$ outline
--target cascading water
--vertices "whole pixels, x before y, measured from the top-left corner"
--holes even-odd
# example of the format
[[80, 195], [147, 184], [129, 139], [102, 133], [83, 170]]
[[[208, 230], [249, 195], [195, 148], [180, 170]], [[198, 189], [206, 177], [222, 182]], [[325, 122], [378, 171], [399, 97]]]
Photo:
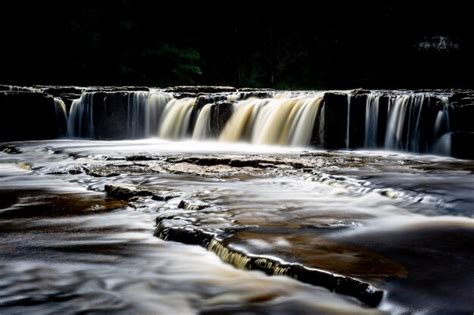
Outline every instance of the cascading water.
[[[243, 99], [237, 94], [211, 94], [204, 98], [191, 97], [177, 98], [171, 93], [167, 93], [159, 90], [136, 92], [124, 92], [120, 95], [102, 92], [86, 93], [72, 103], [69, 116], [68, 133], [69, 137], [100, 138], [135, 138], [158, 137], [168, 139], [178, 139], [191, 138], [197, 140], [216, 138], [220, 141], [232, 142], [241, 141], [259, 144], [302, 146], [313, 145], [334, 148], [358, 148], [400, 150], [406, 151], [450, 154], [450, 136], [451, 129], [449, 95], [440, 93], [393, 91], [379, 91], [365, 92], [363, 104], [356, 98], [361, 96], [350, 91], [320, 92], [297, 92], [269, 93], [262, 98], [254, 97]], [[227, 99], [227, 116], [222, 116], [222, 98]], [[124, 129], [118, 136], [113, 132], [117, 129]], [[328, 98], [328, 93], [333, 96]]]
[[92, 108], [93, 106], [94, 93], [83, 93], [80, 98], [73, 101], [71, 106], [70, 111], [68, 122], [68, 136], [71, 137], [90, 138], [94, 138], [94, 120]]
[[129, 96], [127, 112], [127, 128], [130, 138], [138, 138], [142, 129], [147, 128], [146, 124], [145, 126], [142, 125], [147, 123], [146, 116], [145, 112], [147, 107], [147, 98], [148, 94], [145, 92], [136, 92], [134, 93], [130, 93]]
[[183, 99], [173, 99], [167, 104], [165, 108], [160, 126], [159, 132], [159, 136], [162, 138], [176, 139], [185, 138], [189, 127], [191, 114], [193, 107], [195, 103], [195, 98], [185, 98]]
[[193, 139], [198, 140], [202, 140], [209, 139], [211, 135], [211, 105], [213, 104], [206, 104], [201, 110], [199, 113], [194, 129], [192, 136]]
[[[365, 129], [364, 148], [383, 148], [389, 150], [400, 150], [414, 152], [431, 152], [438, 151], [435, 147], [438, 140], [442, 137], [449, 139], [444, 135], [450, 132], [449, 111], [449, 101], [447, 96], [441, 95], [435, 95], [428, 93], [406, 93], [393, 95], [377, 92], [372, 92], [367, 97], [365, 113]], [[382, 106], [383, 99], [385, 99], [386, 106]], [[445, 149], [450, 145], [444, 145]], [[449, 152], [441, 152], [445, 154], [449, 154]]]
[[54, 107], [56, 118], [57, 129], [59, 130], [59, 134], [60, 134], [64, 135], [67, 130], [67, 119], [68, 121], [67, 115], [67, 111], [65, 103], [59, 98], [54, 98]]
[[378, 123], [379, 115], [380, 96], [372, 93], [367, 96], [367, 99], [365, 113], [365, 117], [366, 121], [365, 125], [365, 129], [364, 148], [374, 148], [378, 147], [378, 139], [377, 141], [379, 121]]
[[[100, 138], [97, 131], [103, 124], [107, 124], [107, 118], [113, 121], [118, 120], [126, 124], [114, 127], [117, 129], [125, 129], [124, 137], [131, 139], [142, 138], [156, 136], [160, 125], [160, 119], [166, 106], [172, 98], [170, 94], [156, 90], [156, 91], [147, 92], [141, 91], [129, 93], [119, 100], [125, 99], [125, 105], [121, 108], [115, 104], [113, 99], [114, 93], [94, 92], [83, 93], [80, 98], [73, 101], [70, 109], [70, 113], [68, 121], [68, 137], [91, 138]], [[98, 104], [95, 104], [95, 99], [99, 99]]]
[[221, 141], [242, 141], [246, 140], [256, 144], [307, 145], [309, 145], [312, 135], [315, 120], [323, 98], [322, 93], [315, 96], [303, 96], [291, 98], [259, 99], [251, 99], [236, 104], [236, 110], [234, 114], [226, 125], [219, 138]]
[[145, 134], [149, 137], [157, 134], [159, 129], [160, 119], [165, 108], [167, 103], [172, 99], [171, 94], [163, 93], [159, 91], [153, 91], [149, 93], [143, 93], [147, 98], [145, 109], [145, 124], [144, 128], [145, 130]]
[[350, 141], [351, 115], [351, 96], [349, 93], [347, 96], [347, 116], [346, 135], [346, 149], [349, 149], [350, 147]]

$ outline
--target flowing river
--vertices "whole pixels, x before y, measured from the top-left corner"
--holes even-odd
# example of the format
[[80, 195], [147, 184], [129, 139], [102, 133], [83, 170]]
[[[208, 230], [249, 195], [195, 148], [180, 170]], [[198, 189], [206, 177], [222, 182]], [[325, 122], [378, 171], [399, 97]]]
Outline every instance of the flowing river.
[[[120, 313], [125, 314], [257, 314], [422, 313], [472, 313], [473, 308], [474, 277], [472, 271], [472, 250], [474, 243], [474, 175], [474, 161], [387, 151], [322, 151], [301, 147], [288, 147], [219, 142], [170, 141], [152, 138], [144, 140], [107, 141], [83, 140], [58, 140], [13, 142], [3, 145], [0, 158], [0, 314]], [[348, 279], [347, 286], [334, 285], [317, 277], [321, 274]]]

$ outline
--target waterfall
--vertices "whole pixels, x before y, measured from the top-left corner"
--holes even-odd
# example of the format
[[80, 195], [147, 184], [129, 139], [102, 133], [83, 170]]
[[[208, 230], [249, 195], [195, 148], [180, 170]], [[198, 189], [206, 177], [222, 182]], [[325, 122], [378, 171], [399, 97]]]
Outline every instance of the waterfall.
[[159, 137], [163, 138], [176, 139], [185, 138], [190, 122], [190, 118], [192, 109], [195, 103], [195, 98], [185, 98], [183, 99], [175, 99], [168, 102], [164, 111], [159, 133]]
[[155, 90], [149, 93], [146, 101], [145, 112], [145, 137], [157, 136], [160, 119], [165, 108], [167, 103], [172, 99], [170, 94]]
[[[447, 96], [443, 95], [438, 95], [422, 92], [418, 93], [410, 92], [399, 94], [389, 94], [374, 92], [367, 95], [365, 111], [365, 129], [364, 148], [375, 148], [382, 147], [388, 150], [399, 150], [415, 152], [434, 152], [437, 141], [444, 135], [450, 131], [449, 106], [449, 100]], [[381, 105], [381, 98], [386, 98], [387, 105], [383, 107]], [[446, 141], [450, 137], [444, 137]], [[444, 145], [444, 147], [449, 147], [449, 145]]]
[[[122, 103], [116, 104], [114, 98], [116, 94], [107, 92], [87, 92], [82, 94], [80, 98], [73, 101], [70, 110], [67, 133], [69, 137], [92, 138], [101, 138], [102, 134], [106, 133], [104, 125], [113, 125], [116, 130], [120, 128], [124, 138], [133, 139], [156, 136], [162, 111], [171, 98], [170, 94], [159, 91], [144, 92], [144, 91], [126, 93], [123, 97], [118, 97], [120, 101], [124, 101], [121, 108]], [[125, 124], [119, 125], [119, 120]]]
[[60, 135], [64, 135], [67, 131], [67, 120], [68, 120], [67, 116], [67, 112], [65, 103], [60, 99], [58, 98], [54, 98], [54, 109], [56, 117], [56, 121], [58, 133]]
[[68, 136], [71, 137], [90, 138], [94, 138], [94, 132], [93, 109], [92, 111], [93, 105], [94, 93], [83, 93], [80, 98], [73, 101], [71, 106], [70, 113], [68, 121]]
[[[298, 146], [305, 146], [309, 145], [311, 140], [315, 122], [316, 122], [318, 113], [323, 99], [322, 95], [311, 98], [305, 101], [301, 107], [295, 119], [291, 122], [292, 126], [291, 130], [295, 131], [290, 133], [286, 144]], [[282, 145], [285, 142], [280, 142]]]
[[244, 132], [253, 129], [253, 121], [260, 108], [264, 106], [270, 100], [251, 99], [244, 101], [240, 102], [235, 105], [234, 112], [230, 119], [225, 126], [218, 140], [225, 141], [237, 141], [245, 138]]
[[251, 99], [238, 103], [234, 114], [224, 128], [219, 139], [222, 141], [249, 141], [256, 144], [306, 145], [309, 145], [312, 135], [314, 124], [322, 99], [322, 94], [315, 96], [302, 96], [289, 98], [285, 98], [278, 96], [272, 99]]
[[347, 115], [346, 134], [346, 149], [349, 149], [350, 147], [350, 139], [351, 115], [351, 95], [349, 94], [347, 94]]
[[374, 148], [378, 147], [378, 142], [377, 138], [378, 134], [378, 127], [380, 96], [376, 94], [372, 93], [367, 96], [365, 112], [365, 118], [366, 120], [365, 125], [365, 129], [364, 148]]
[[193, 131], [192, 138], [196, 140], [202, 140], [209, 139], [211, 135], [211, 108], [212, 104], [206, 104], [200, 111]]
[[[148, 91], [128, 92], [88, 92], [72, 102], [67, 128], [69, 137], [105, 139], [133, 139], [151, 137], [170, 139], [180, 139], [191, 138], [197, 140], [216, 138], [220, 141], [231, 142], [241, 141], [256, 144], [300, 146], [318, 145], [323, 148], [357, 148], [397, 150], [416, 152], [450, 152], [452, 127], [450, 97], [447, 93], [399, 91], [365, 91], [354, 93], [350, 91], [308, 92], [303, 91], [257, 94], [244, 93], [202, 94], [195, 97], [184, 97], [156, 89]], [[64, 113], [64, 104], [57, 103], [58, 113]]]

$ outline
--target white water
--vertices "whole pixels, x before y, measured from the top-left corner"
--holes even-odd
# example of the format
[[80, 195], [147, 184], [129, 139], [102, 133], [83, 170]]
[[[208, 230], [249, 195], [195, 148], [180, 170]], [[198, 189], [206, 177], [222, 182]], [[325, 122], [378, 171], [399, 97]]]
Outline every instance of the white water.
[[206, 104], [201, 110], [197, 119], [194, 129], [192, 137], [195, 140], [202, 140], [209, 139], [210, 137], [211, 129], [211, 104]]
[[167, 104], [163, 113], [159, 134], [160, 138], [179, 139], [185, 137], [190, 123], [191, 112], [195, 102], [195, 98], [186, 98], [182, 99], [173, 99]]
[[277, 99], [252, 99], [238, 103], [235, 112], [232, 116], [222, 132], [219, 139], [227, 142], [247, 140], [255, 144], [273, 144], [303, 146], [309, 145], [316, 117], [322, 101], [322, 95]]
[[83, 93], [80, 98], [73, 101], [71, 106], [70, 111], [68, 122], [68, 136], [71, 137], [90, 138], [94, 138], [94, 120], [92, 108], [93, 104], [94, 93]]

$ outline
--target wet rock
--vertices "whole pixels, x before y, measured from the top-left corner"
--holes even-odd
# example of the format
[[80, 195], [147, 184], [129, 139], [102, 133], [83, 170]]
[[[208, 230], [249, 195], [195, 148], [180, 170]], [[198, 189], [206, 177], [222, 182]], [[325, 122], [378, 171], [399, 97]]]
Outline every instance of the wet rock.
[[263, 91], [264, 92], [273, 92], [277, 90], [270, 88], [249, 88], [243, 87], [238, 89], [238, 92], [259, 92]]
[[84, 171], [81, 165], [70, 165], [69, 166], [63, 167], [59, 167], [47, 170], [46, 174], [55, 175], [64, 175], [68, 174], [75, 175], [83, 173]]
[[230, 158], [210, 157], [206, 157], [202, 156], [204, 157], [195, 157], [177, 158], [179, 159], [172, 158], [167, 160], [168, 162], [177, 163], [189, 163], [197, 165], [207, 166], [222, 165], [227, 165], [229, 164], [231, 159]]
[[26, 140], [41, 139], [53, 139], [65, 134], [66, 130], [66, 113], [60, 107], [53, 97], [48, 96], [42, 93], [25, 91], [20, 92], [16, 91], [8, 91], [4, 92], [0, 92], [0, 141]]
[[174, 98], [178, 99], [187, 98], [194, 98], [198, 96], [198, 94], [189, 92], [175, 92], [172, 94]]
[[152, 196], [152, 193], [145, 191], [144, 192], [138, 191], [136, 187], [131, 185], [105, 185], [104, 188], [106, 193], [108, 197], [121, 200], [128, 200], [132, 198], [132, 197], [141, 196]]
[[177, 228], [175, 222], [168, 220], [161, 220], [157, 225], [153, 234], [163, 240], [169, 241], [173, 241], [191, 245], [198, 245], [206, 248], [214, 237], [212, 233], [205, 232], [201, 230], [196, 229], [182, 228]]
[[466, 159], [474, 159], [474, 132], [456, 132], [451, 135], [451, 155], [457, 158]]
[[148, 155], [135, 155], [131, 156], [128, 156], [124, 159], [127, 161], [148, 161], [156, 159], [155, 157]]
[[[376, 307], [382, 300], [384, 293], [370, 284], [356, 279], [335, 274], [316, 269], [305, 267], [304, 265], [292, 263], [287, 263], [265, 256], [253, 255], [236, 249], [231, 246], [227, 245], [220, 240], [212, 233], [199, 229], [179, 227], [179, 223], [172, 220], [160, 220], [155, 230], [154, 235], [164, 240], [180, 242], [185, 244], [198, 245], [206, 248], [220, 257], [223, 261], [242, 269], [257, 270], [267, 273], [269, 275], [284, 275], [305, 283], [324, 287], [332, 291], [354, 297], [369, 306]], [[174, 226], [174, 223], [178, 223], [178, 227]]]
[[334, 292], [354, 297], [369, 306], [376, 307], [382, 300], [384, 292], [367, 283], [354, 278], [339, 275], [321, 270], [310, 268], [300, 264], [282, 262], [282, 261], [265, 256], [251, 255], [226, 245], [214, 237], [208, 245], [208, 249], [218, 255], [222, 260], [231, 264], [239, 268], [243, 268], [251, 270], [258, 270], [266, 273], [270, 275], [284, 275], [312, 285], [320, 286]]
[[172, 87], [169, 87], [164, 89], [165, 92], [169, 92], [190, 93], [209, 93], [230, 92], [235, 92], [237, 89], [233, 87], [227, 86], [176, 86]]
[[120, 175], [121, 174], [112, 170], [102, 169], [92, 169], [84, 168], [86, 174], [93, 177], [115, 177]]
[[215, 177], [217, 178], [235, 175], [242, 172], [242, 170], [236, 169], [231, 167], [227, 165], [222, 165], [202, 166], [184, 162], [185, 163], [179, 163], [168, 165], [164, 165], [163, 168], [167, 172], [175, 174], [191, 174], [199, 176], [211, 177]]
[[351, 94], [349, 102], [350, 102], [348, 110], [349, 112], [349, 141], [348, 146], [352, 149], [361, 148], [364, 146], [365, 130], [366, 111], [367, 95], [368, 91], [362, 90], [354, 90]]
[[[196, 99], [195, 103], [191, 112], [190, 120], [190, 124], [188, 128], [187, 134], [192, 135], [199, 113], [204, 106], [208, 104], [213, 104], [214, 108], [215, 103], [226, 100], [228, 98], [222, 94], [206, 94], [204, 95], [199, 95]], [[215, 121], [217, 122], [216, 118], [212, 118], [212, 111], [211, 113], [211, 127], [216, 124]]]
[[180, 196], [180, 194], [174, 192], [168, 191], [162, 191], [155, 189], [139, 187], [132, 185], [121, 184], [119, 185], [105, 185], [105, 191], [108, 197], [121, 200], [129, 200], [135, 197], [148, 197], [154, 200], [159, 201], [166, 201]]
[[184, 209], [187, 210], [201, 210], [206, 208], [209, 207], [209, 204], [203, 202], [198, 200], [181, 200], [178, 206], [178, 208]]
[[263, 157], [239, 157], [225, 157], [203, 156], [191, 156], [193, 157], [175, 158], [174, 157], [166, 159], [167, 162], [174, 163], [187, 163], [204, 166], [226, 165], [237, 168], [249, 167], [262, 169], [273, 168], [284, 165], [285, 166], [289, 166], [298, 169], [308, 167], [313, 167], [312, 163], [304, 163], [294, 159], [288, 158], [280, 158], [282, 159]]
[[[316, 130], [319, 131], [319, 141], [324, 148], [331, 149], [346, 148], [347, 123], [348, 103], [348, 98], [346, 94], [342, 94], [329, 92], [325, 93], [321, 111], [320, 113], [321, 117], [321, 121], [323, 121], [323, 125]], [[313, 140], [312, 142], [318, 142]]]
[[252, 97], [257, 98], [271, 98], [276, 92], [276, 90], [270, 89], [265, 89], [245, 88], [239, 88], [237, 94], [237, 99], [242, 100], [247, 99]]
[[370, 90], [367, 90], [362, 88], [358, 88], [353, 90], [352, 89], [351, 94], [354, 96], [362, 95], [366, 95], [370, 93]]
[[464, 97], [460, 98], [458, 95], [458, 98], [450, 99], [451, 104], [453, 105], [450, 110], [451, 130], [457, 132], [474, 132], [474, 125], [472, 122], [474, 115], [474, 95], [472, 98]]
[[[83, 135], [98, 139], [124, 139], [128, 138], [128, 131], [126, 127], [128, 123], [127, 116], [128, 118], [129, 95], [127, 92], [101, 93], [95, 93], [90, 95], [89, 103], [94, 105], [92, 111], [94, 134], [90, 135]], [[83, 126], [83, 130], [87, 130], [87, 126]], [[82, 122], [87, 123], [85, 119]]]
[[20, 149], [13, 145], [0, 145], [0, 151], [5, 153], [12, 154], [20, 154], [23, 152]]
[[219, 101], [214, 104], [211, 108], [211, 123], [210, 127], [211, 137], [218, 137], [233, 113], [234, 108], [232, 103], [228, 101]]
[[26, 92], [40, 92], [40, 90], [33, 87], [29, 87], [10, 85], [0, 85], [0, 91], [7, 91]]

